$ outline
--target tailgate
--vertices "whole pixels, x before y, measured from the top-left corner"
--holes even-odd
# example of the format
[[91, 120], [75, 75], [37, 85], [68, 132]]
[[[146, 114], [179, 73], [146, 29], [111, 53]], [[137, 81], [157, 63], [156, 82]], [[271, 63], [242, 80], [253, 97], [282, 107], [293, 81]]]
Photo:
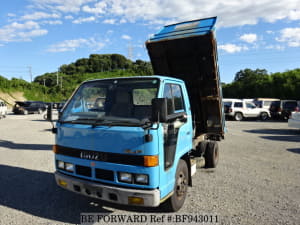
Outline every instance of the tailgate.
[[214, 33], [214, 26], [216, 21], [216, 17], [205, 19], [192, 21], [166, 26], [145, 43], [149, 54], [155, 75], [162, 75], [174, 77], [184, 80], [186, 84], [191, 104], [196, 134], [196, 136], [206, 133], [219, 134], [223, 136], [224, 126], [224, 120], [222, 102], [222, 96], [217, 61], [217, 46]]

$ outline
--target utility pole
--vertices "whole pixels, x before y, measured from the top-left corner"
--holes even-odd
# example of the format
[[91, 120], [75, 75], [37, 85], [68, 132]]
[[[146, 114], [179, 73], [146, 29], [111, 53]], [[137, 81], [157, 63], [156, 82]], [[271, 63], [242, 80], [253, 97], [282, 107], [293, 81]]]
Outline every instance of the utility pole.
[[57, 85], [58, 87], [59, 83], [58, 71], [56, 72], [57, 78]]
[[44, 90], [43, 101], [45, 101], [46, 89], [46, 84], [45, 86], [46, 80], [44, 77], [43, 82], [44, 86]]
[[128, 57], [132, 62], [133, 58], [133, 50], [134, 50], [132, 45], [130, 41], [128, 44]]
[[32, 67], [30, 66], [28, 66], [29, 71], [30, 81], [32, 84]]

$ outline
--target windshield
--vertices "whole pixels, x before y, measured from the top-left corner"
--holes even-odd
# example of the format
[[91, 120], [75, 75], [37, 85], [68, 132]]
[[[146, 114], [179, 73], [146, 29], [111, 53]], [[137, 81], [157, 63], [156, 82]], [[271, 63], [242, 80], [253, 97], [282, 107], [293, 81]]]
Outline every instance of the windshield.
[[76, 123], [98, 125], [139, 125], [143, 124], [151, 118], [151, 100], [157, 96], [159, 80], [155, 78], [132, 78], [130, 79], [117, 79], [101, 80], [84, 83], [76, 92], [63, 111], [60, 122], [65, 123]]

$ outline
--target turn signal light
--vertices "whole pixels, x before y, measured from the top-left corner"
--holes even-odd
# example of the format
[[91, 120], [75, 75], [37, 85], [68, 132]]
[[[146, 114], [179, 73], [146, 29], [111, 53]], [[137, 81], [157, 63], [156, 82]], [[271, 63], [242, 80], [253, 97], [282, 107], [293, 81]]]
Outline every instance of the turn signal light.
[[58, 146], [57, 145], [53, 145], [52, 149], [54, 153], [57, 153], [58, 151]]
[[159, 165], [158, 156], [159, 155], [156, 155], [152, 156], [144, 156], [144, 166], [147, 167], [154, 167]]

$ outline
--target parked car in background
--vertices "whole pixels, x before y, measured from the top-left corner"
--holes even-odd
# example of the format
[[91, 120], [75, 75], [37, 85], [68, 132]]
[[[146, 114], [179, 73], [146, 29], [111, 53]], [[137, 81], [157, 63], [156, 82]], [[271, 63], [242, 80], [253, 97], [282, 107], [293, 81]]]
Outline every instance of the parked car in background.
[[272, 103], [272, 102], [276, 101], [280, 101], [280, 99], [270, 98], [255, 98], [253, 102], [254, 102], [255, 105], [259, 108], [263, 108], [269, 110]]
[[44, 102], [38, 101], [16, 101], [16, 103], [13, 108], [13, 112], [16, 114], [23, 114], [25, 115], [31, 113], [38, 113], [40, 114], [44, 112], [47, 108], [46, 104]]
[[63, 101], [61, 102], [57, 102], [49, 103], [46, 105], [52, 104], [52, 108], [55, 109], [60, 110], [62, 107], [63, 109], [63, 107], [66, 102], [67, 101]]
[[0, 101], [0, 119], [3, 118], [5, 118], [7, 114], [7, 106], [5, 102], [1, 100]]
[[295, 100], [281, 100], [279, 101], [273, 101], [270, 106], [270, 111], [271, 117], [277, 119], [281, 119], [288, 120], [291, 115], [291, 113], [295, 111], [299, 111], [299, 107], [297, 101]]
[[256, 106], [252, 101], [237, 99], [223, 99], [224, 109], [225, 116], [230, 117], [237, 121], [243, 120], [245, 118], [259, 118], [263, 120], [269, 119], [270, 115], [268, 109], [260, 108], [256, 107]]
[[288, 126], [294, 128], [296, 128], [300, 129], [300, 112], [292, 112], [290, 119], [288, 119]]

